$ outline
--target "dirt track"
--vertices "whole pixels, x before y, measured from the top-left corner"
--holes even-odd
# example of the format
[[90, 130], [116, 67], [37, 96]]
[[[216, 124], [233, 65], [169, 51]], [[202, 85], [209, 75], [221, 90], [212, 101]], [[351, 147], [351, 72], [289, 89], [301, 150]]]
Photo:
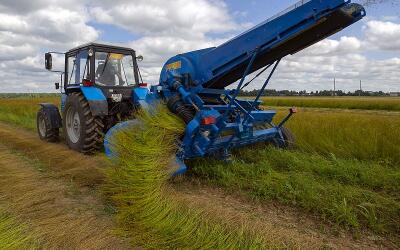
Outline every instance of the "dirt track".
[[[42, 195], [25, 195], [25, 199], [31, 197], [38, 200], [42, 211], [37, 218], [38, 222], [45, 219], [46, 215], [43, 211], [50, 208], [56, 203], [60, 206], [56, 213], [64, 223], [57, 223], [61, 227], [83, 219], [92, 220], [94, 228], [115, 229], [116, 227], [110, 215], [100, 214], [106, 207], [98, 189], [105, 179], [101, 170], [108, 166], [100, 156], [89, 157], [70, 151], [64, 144], [50, 144], [40, 141], [34, 133], [0, 122], [0, 142], [3, 146], [0, 151], [4, 156], [0, 165], [1, 171], [21, 171], [16, 176], [22, 176], [19, 181], [12, 182], [11, 175], [8, 182], [0, 182], [1, 186], [6, 185], [11, 187], [23, 184], [27, 178], [38, 180], [25, 187], [21, 186], [21, 193], [35, 190], [35, 186], [43, 188], [43, 192], [54, 189], [54, 192], [48, 192], [55, 196], [42, 203]], [[319, 248], [324, 247], [361, 249], [382, 248], [379, 242], [385, 242], [382, 238], [366, 233], [360, 236], [360, 240], [353, 239], [352, 234], [341, 229], [335, 229], [332, 225], [321, 223], [318, 219], [291, 208], [273, 204], [260, 204], [236, 195], [228, 195], [221, 190], [201, 185], [185, 179], [177, 180], [173, 186], [177, 193], [178, 198], [194, 207], [199, 207], [218, 219], [232, 221], [233, 224], [242, 224], [246, 222], [263, 232], [267, 239], [273, 242], [282, 242], [298, 248]], [[87, 235], [83, 238], [94, 242], [96, 237], [107, 239], [99, 241], [105, 248], [109, 248], [108, 242], [117, 248], [127, 248], [124, 241], [112, 235], [110, 230], [95, 230], [82, 228], [80, 235]], [[74, 230], [62, 230], [66, 233], [61, 236], [54, 235], [60, 243], [69, 238], [74, 238]], [[48, 224], [41, 225], [46, 232], [59, 231], [56, 224]], [[21, 160], [18, 153], [41, 166], [41, 169], [34, 169], [26, 160]], [[18, 193], [14, 193], [13, 197], [5, 198], [12, 205], [23, 199], [18, 199]], [[27, 216], [31, 213], [30, 206], [24, 206], [21, 212], [23, 216]], [[61, 195], [71, 191], [71, 184], [74, 195], [70, 196]], [[84, 247], [84, 241], [77, 241], [77, 249], [81, 243]], [[72, 211], [87, 211], [77, 215]], [[6, 189], [2, 189], [2, 193], [8, 193]]]
[[9, 126], [5, 124], [0, 124], [0, 200], [7, 210], [28, 223], [29, 228], [39, 240], [39, 245], [45, 249], [125, 249], [129, 248], [128, 240], [117, 237], [112, 231], [117, 227], [112, 216], [106, 212], [107, 207], [101, 197], [96, 191], [96, 186], [103, 181], [100, 169], [103, 164], [97, 160], [80, 155], [70, 151], [62, 145], [45, 144], [36, 139], [35, 134]]
[[87, 194], [84, 190], [75, 188], [72, 183], [67, 183], [60, 179], [49, 177], [37, 170], [38, 163], [32, 161], [7, 150], [4, 146], [0, 146], [0, 199], [5, 208], [15, 216], [28, 223], [29, 230], [38, 238], [39, 246], [45, 249], [126, 249], [129, 245], [114, 235], [111, 230], [116, 227], [111, 218], [100, 210], [103, 206], [98, 199]]

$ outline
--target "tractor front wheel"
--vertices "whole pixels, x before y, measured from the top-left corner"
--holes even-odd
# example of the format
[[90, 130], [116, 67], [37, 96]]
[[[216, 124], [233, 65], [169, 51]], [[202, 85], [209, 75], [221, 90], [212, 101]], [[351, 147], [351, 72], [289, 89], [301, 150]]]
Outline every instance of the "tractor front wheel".
[[92, 115], [89, 104], [85, 98], [81, 93], [72, 93], [67, 98], [63, 115], [63, 124], [64, 132], [68, 146], [73, 150], [87, 154], [93, 153], [102, 147], [103, 140], [104, 132], [103, 134], [104, 125], [101, 119]]
[[38, 111], [37, 116], [37, 129], [40, 139], [47, 142], [58, 142], [59, 140], [59, 129], [57, 128], [52, 128], [50, 118], [49, 116], [45, 111], [43, 107]]

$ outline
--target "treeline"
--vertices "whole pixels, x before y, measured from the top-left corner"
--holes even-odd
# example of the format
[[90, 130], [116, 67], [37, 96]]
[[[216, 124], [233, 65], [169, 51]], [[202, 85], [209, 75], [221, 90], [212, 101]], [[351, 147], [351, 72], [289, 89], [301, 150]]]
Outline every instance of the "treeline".
[[[345, 92], [341, 90], [335, 91], [324, 90], [322, 91], [315, 91], [308, 92], [304, 90], [303, 91], [283, 90], [279, 90], [269, 89], [264, 91], [263, 95], [266, 96], [390, 96], [390, 93], [386, 93], [382, 91], [378, 91], [374, 92], [370, 91], [362, 91], [358, 90], [354, 92]], [[30, 97], [35, 98], [48, 97], [59, 96], [59, 93], [0, 93], [0, 98], [14, 98], [25, 97], [23, 98]], [[243, 90], [240, 92], [240, 96], [256, 96], [260, 90], [255, 90], [249, 91]]]
[[[371, 91], [362, 91], [358, 90], [354, 92], [345, 92], [341, 90], [333, 91], [328, 90], [307, 92], [306, 90], [301, 91], [285, 90], [280, 90], [268, 89], [264, 91], [263, 95], [266, 96], [388, 96], [391, 94], [380, 91], [375, 92]], [[250, 91], [242, 90], [240, 94], [242, 96], [256, 96], [259, 92], [259, 90], [254, 90]]]
[[25, 98], [29, 97], [34, 98], [53, 97], [55, 97], [61, 95], [58, 93], [0, 93], [0, 98]]

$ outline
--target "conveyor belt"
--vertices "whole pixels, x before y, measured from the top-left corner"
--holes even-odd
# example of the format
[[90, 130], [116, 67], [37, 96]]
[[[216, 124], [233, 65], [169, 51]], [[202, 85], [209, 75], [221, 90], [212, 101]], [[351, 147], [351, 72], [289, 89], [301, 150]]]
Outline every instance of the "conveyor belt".
[[[251, 52], [258, 46], [260, 50], [251, 71], [251, 73], [279, 59], [302, 50], [333, 34], [334, 34], [356, 22], [365, 16], [365, 10], [361, 5], [346, 3], [333, 9], [322, 8], [318, 11], [312, 7], [316, 4], [330, 1], [310, 1], [298, 8], [296, 8], [257, 26], [256, 27], [224, 44], [211, 50], [204, 54], [201, 60], [201, 65], [205, 65], [204, 72], [208, 72], [208, 78], [202, 85], [207, 88], [221, 89], [226, 87], [237, 81], [242, 77], [251, 56]], [[313, 8], [315, 14], [310, 16], [310, 10], [305, 8]]]

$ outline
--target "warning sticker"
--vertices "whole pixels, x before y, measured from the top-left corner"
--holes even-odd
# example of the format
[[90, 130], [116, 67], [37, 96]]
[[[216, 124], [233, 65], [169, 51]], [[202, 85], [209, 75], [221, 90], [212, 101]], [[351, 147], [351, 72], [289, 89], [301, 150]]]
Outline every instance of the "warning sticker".
[[110, 53], [109, 55], [110, 59], [116, 60], [120, 60], [125, 56], [123, 54]]
[[166, 69], [169, 70], [174, 70], [179, 69], [183, 66], [182, 65], [181, 61], [176, 61], [178, 62], [171, 63], [166, 66]]

